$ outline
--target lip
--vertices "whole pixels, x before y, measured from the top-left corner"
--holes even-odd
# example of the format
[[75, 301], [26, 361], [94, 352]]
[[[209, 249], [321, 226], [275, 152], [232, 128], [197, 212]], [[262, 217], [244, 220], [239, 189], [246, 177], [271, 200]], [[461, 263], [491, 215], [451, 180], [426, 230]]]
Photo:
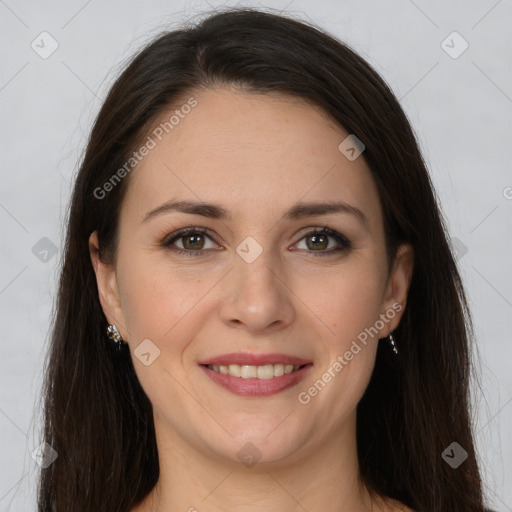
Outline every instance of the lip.
[[[279, 353], [267, 354], [232, 353], [207, 359], [198, 363], [203, 372], [216, 384], [236, 395], [246, 397], [263, 397], [275, 395], [288, 389], [294, 386], [304, 378], [313, 366], [313, 362], [297, 357]], [[241, 377], [234, 377], [228, 374], [222, 374], [211, 369], [206, 365], [227, 365], [232, 364], [256, 366], [262, 366], [268, 364], [279, 364], [279, 363], [297, 366], [303, 367], [291, 373], [269, 379], [259, 379], [253, 378], [245, 379]]]
[[206, 366], [199, 366], [213, 382], [234, 394], [246, 397], [264, 397], [274, 395], [283, 391], [295, 385], [303, 379], [313, 365], [308, 363], [307, 365], [290, 374], [285, 374], [279, 377], [274, 377], [270, 379], [259, 379], [253, 378], [245, 379], [241, 377], [234, 377], [228, 374], [222, 374], [211, 369]]
[[209, 365], [228, 365], [233, 364], [255, 366], [261, 366], [269, 364], [290, 364], [296, 366], [300, 366], [312, 363], [312, 361], [285, 354], [278, 353], [262, 354], [240, 353], [231, 353], [218, 356], [216, 356], [197, 363], [202, 366]]

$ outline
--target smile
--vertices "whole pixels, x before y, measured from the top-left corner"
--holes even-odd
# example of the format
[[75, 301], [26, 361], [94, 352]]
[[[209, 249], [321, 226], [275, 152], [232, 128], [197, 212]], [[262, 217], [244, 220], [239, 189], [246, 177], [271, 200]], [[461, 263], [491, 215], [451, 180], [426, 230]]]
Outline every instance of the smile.
[[235, 364], [225, 365], [220, 365], [204, 364], [199, 366], [214, 384], [238, 396], [255, 398], [271, 396], [282, 392], [298, 384], [307, 374], [314, 365], [311, 363], [301, 365], [281, 364], [268, 364], [256, 366]]
[[234, 377], [240, 377], [244, 379], [257, 379], [264, 380], [271, 379], [275, 377], [280, 377], [286, 374], [290, 374], [299, 370], [302, 366], [287, 364], [268, 364], [259, 366], [245, 365], [232, 364], [228, 365], [207, 365], [207, 367], [215, 372]]

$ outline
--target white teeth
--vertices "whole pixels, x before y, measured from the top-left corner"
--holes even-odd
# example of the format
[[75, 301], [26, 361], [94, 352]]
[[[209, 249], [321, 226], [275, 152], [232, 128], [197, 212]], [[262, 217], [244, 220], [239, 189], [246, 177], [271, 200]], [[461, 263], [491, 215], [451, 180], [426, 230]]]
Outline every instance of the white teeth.
[[228, 368], [228, 374], [235, 377], [241, 377], [241, 369], [240, 365], [229, 365]]
[[257, 375], [255, 376], [259, 379], [269, 379], [274, 377], [274, 365], [269, 364], [263, 366], [253, 367], [251, 368], [256, 368], [257, 372], [256, 371]]
[[282, 364], [275, 364], [274, 367], [274, 376], [276, 376], [276, 377], [284, 375], [285, 369], [284, 365]]
[[222, 374], [228, 374], [234, 377], [240, 377], [245, 379], [254, 378], [265, 380], [275, 377], [279, 377], [285, 374], [289, 374], [296, 371], [301, 367], [297, 365], [269, 364], [260, 366], [242, 365], [230, 364], [232, 365], [206, 365], [211, 369]]
[[253, 366], [243, 365], [241, 368], [240, 376], [245, 379], [250, 378], [256, 378], [257, 376], [258, 371], [258, 367]]

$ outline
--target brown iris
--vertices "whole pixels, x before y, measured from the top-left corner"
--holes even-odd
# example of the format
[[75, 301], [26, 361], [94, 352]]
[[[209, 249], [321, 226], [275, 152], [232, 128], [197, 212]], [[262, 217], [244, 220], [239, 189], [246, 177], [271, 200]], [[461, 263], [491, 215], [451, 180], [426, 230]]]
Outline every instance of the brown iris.
[[[317, 249], [324, 250], [327, 248], [328, 244], [328, 236], [320, 234], [313, 234], [315, 235], [310, 235], [306, 237], [306, 243], [309, 249]], [[313, 241], [310, 245], [310, 240], [314, 240]]]
[[182, 237], [183, 241], [183, 247], [188, 250], [202, 249], [204, 245], [204, 236], [201, 234], [189, 234]]

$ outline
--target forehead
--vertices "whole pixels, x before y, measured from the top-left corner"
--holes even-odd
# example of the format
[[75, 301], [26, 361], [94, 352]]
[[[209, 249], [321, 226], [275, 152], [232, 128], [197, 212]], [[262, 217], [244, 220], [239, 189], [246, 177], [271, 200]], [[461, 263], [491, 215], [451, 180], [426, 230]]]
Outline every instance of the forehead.
[[[150, 133], [154, 146], [132, 172], [124, 206], [139, 217], [152, 208], [171, 199], [193, 199], [223, 204], [239, 218], [261, 220], [262, 206], [268, 214], [278, 215], [280, 211], [299, 201], [344, 201], [357, 204], [370, 217], [380, 218], [380, 209], [376, 187], [368, 167], [362, 157], [350, 162], [337, 148], [349, 134], [320, 109], [301, 100], [286, 96], [248, 93], [226, 87], [193, 92], [189, 95], [198, 103], [192, 108], [181, 109], [178, 103], [161, 114], [154, 126], [168, 126], [160, 140]], [[168, 122], [174, 114], [172, 125]]]

